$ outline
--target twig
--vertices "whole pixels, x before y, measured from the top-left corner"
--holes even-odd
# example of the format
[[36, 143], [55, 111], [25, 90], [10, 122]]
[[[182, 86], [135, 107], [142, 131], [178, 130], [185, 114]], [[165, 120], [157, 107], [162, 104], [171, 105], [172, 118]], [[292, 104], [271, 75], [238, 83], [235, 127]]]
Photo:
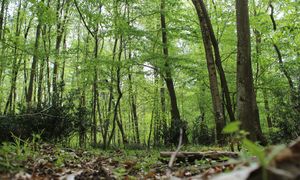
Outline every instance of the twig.
[[182, 128], [180, 128], [180, 132], [179, 143], [177, 148], [175, 152], [173, 152], [173, 153], [168, 164], [168, 168], [166, 173], [169, 178], [171, 175], [171, 170], [173, 166], [173, 164], [176, 158], [176, 156], [180, 149], [182, 144], [182, 140], [183, 132]]

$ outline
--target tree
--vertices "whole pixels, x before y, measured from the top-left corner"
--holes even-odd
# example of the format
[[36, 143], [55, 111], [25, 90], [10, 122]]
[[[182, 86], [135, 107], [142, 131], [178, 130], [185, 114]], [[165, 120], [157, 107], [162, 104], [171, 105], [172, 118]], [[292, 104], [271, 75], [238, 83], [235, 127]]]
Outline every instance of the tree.
[[188, 139], [187, 140], [186, 128], [184, 123], [181, 119], [180, 114], [177, 103], [177, 99], [174, 86], [169, 59], [168, 60], [169, 52], [168, 47], [167, 30], [165, 14], [166, 13], [165, 8], [165, 0], [161, 0], [161, 15], [160, 13], [161, 21], [162, 34], [163, 54], [165, 63], [164, 64], [165, 73], [165, 77], [164, 77], [169, 94], [171, 106], [171, 117], [172, 121], [171, 122], [170, 133], [171, 143], [175, 144], [179, 142], [178, 141], [180, 133], [180, 128], [182, 128], [183, 132], [183, 142], [187, 143]]
[[263, 136], [260, 124], [259, 117], [259, 113], [256, 100], [256, 95], [254, 89], [252, 69], [251, 56], [250, 26], [249, 19], [248, 0], [236, 0], [236, 10], [237, 40], [238, 38], [237, 47], [237, 118], [241, 121], [241, 125], [243, 129], [249, 132], [249, 138], [254, 141], [259, 141], [263, 144], [267, 143], [266, 142]]
[[213, 108], [215, 119], [217, 137], [217, 141], [221, 144], [223, 144], [225, 140], [224, 135], [222, 135], [222, 131], [225, 126], [226, 123], [224, 117], [222, 104], [221, 97], [219, 91], [217, 77], [215, 63], [214, 56], [212, 48], [212, 43], [210, 33], [208, 26], [208, 18], [205, 18], [203, 10], [203, 8], [201, 8], [200, 2], [197, 0], [193, 0], [193, 2], [197, 12], [200, 24], [200, 26], [202, 34], [203, 43], [205, 48], [206, 59], [207, 63], [207, 67], [209, 75], [210, 88], [213, 105]]

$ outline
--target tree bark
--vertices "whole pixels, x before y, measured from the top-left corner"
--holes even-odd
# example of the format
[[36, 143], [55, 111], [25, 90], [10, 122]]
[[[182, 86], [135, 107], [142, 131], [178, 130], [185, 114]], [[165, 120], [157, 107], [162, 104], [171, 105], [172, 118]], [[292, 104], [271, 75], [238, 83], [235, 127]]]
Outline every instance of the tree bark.
[[254, 92], [253, 78], [251, 62], [251, 53], [250, 32], [249, 15], [248, 4], [248, 0], [236, 0], [236, 9], [237, 31], [237, 36], [238, 40], [237, 47], [238, 52], [237, 55], [237, 116], [241, 123], [241, 127], [249, 133], [250, 140], [255, 141], [259, 141], [263, 144], [267, 143], [266, 142], [261, 129], [259, 118], [259, 114], [257, 106], [255, 91]]
[[33, 87], [35, 79], [36, 73], [36, 69], [37, 63], [39, 56], [38, 51], [40, 42], [39, 44], [39, 42], [41, 31], [42, 24], [41, 23], [39, 19], [38, 22], [39, 20], [36, 30], [36, 35], [34, 49], [34, 53], [31, 66], [30, 77], [29, 82], [27, 95], [26, 100], [27, 104], [27, 108], [30, 108], [32, 104], [31, 105], [33, 93], [34, 90]]
[[165, 80], [169, 94], [170, 98], [171, 106], [171, 120], [172, 118], [171, 124], [170, 135], [171, 137], [170, 142], [174, 144], [178, 144], [179, 134], [179, 129], [182, 128], [183, 130], [183, 142], [186, 143], [188, 142], [185, 125], [182, 121], [180, 115], [177, 103], [177, 100], [172, 76], [170, 64], [168, 57], [169, 55], [168, 48], [167, 31], [165, 15], [165, 0], [161, 0], [161, 15], [160, 13], [161, 19], [162, 37], [163, 49], [163, 53], [165, 62], [164, 66], [165, 70]]
[[223, 144], [225, 141], [224, 135], [222, 135], [222, 131], [225, 126], [225, 121], [223, 111], [221, 96], [220, 97], [217, 78], [215, 63], [212, 47], [211, 39], [206, 19], [203, 15], [203, 10], [201, 9], [199, 1], [195, 0], [193, 0], [193, 2], [197, 12], [201, 30], [202, 34], [202, 37], [205, 50], [209, 78], [211, 95], [213, 104], [213, 109], [215, 118], [216, 130], [217, 140], [219, 144]]
[[234, 113], [232, 108], [232, 104], [229, 90], [228, 85], [225, 74], [222, 64], [221, 56], [220, 55], [219, 44], [215, 35], [209, 16], [204, 3], [203, 0], [198, 0], [199, 3], [202, 11], [200, 11], [203, 15], [206, 22], [208, 33], [209, 31], [210, 38], [214, 51], [215, 59], [215, 63], [218, 71], [222, 89], [225, 99], [225, 103], [226, 109], [227, 110], [230, 121], [235, 121], [235, 118]]
[[53, 70], [52, 85], [53, 95], [52, 100], [52, 104], [55, 108], [56, 107], [60, 105], [59, 90], [58, 84], [59, 72], [58, 73], [59, 65], [61, 44], [63, 41], [63, 39], [65, 31], [65, 25], [67, 21], [68, 17], [69, 8], [70, 4], [70, 1], [63, 1], [59, 0], [57, 1], [56, 14], [57, 21], [56, 26], [56, 34], [55, 53], [55, 57]]
[[2, 40], [4, 32], [4, 17], [5, 5], [7, 0], [2, 0], [1, 4], [0, 15], [0, 40]]

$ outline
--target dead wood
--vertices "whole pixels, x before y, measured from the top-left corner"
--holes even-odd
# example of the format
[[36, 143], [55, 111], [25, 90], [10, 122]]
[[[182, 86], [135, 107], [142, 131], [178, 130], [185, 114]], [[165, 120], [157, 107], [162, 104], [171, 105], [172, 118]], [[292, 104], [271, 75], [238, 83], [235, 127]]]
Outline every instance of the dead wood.
[[[238, 153], [233, 152], [219, 151], [210, 151], [206, 152], [180, 152], [176, 153], [176, 158], [178, 158], [180, 160], [186, 160], [191, 161], [198, 160], [206, 158], [214, 160], [219, 160], [223, 157], [236, 158], [238, 157]], [[160, 152], [160, 156], [163, 157], [171, 157], [174, 152]]]

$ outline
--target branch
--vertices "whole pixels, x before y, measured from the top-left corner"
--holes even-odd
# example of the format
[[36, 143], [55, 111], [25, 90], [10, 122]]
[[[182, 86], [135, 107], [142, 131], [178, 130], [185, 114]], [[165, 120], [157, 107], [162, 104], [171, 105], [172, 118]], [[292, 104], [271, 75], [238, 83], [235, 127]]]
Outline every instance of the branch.
[[179, 143], [177, 148], [175, 152], [173, 152], [168, 165], [167, 173], [166, 173], [169, 178], [171, 175], [171, 170], [174, 162], [176, 158], [176, 156], [178, 153], [180, 149], [182, 144], [182, 140], [183, 132], [182, 128], [180, 128], [180, 132]]
[[276, 31], [277, 29], [277, 28], [274, 16], [274, 8], [272, 4], [270, 2], [269, 6], [271, 10], [271, 11], [270, 17], [272, 22], [273, 28], [273, 30]]
[[94, 34], [88, 26], [79, 8], [78, 4], [76, 0], [74, 0], [74, 3], [77, 10], [79, 14], [82, 21], [83, 21], [84, 25], [88, 31], [92, 36], [94, 39], [95, 37], [95, 35]]

